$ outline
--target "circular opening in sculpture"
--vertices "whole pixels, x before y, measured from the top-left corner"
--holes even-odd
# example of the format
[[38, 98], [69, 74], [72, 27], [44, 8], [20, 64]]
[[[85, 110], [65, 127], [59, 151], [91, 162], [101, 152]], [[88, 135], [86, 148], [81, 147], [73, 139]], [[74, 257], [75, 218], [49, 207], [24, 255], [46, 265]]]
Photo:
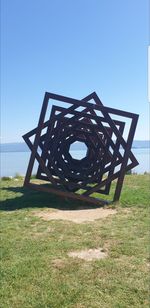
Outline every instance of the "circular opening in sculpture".
[[86, 144], [84, 142], [78, 141], [73, 142], [70, 146], [69, 151], [69, 152], [72, 158], [78, 160], [80, 160], [86, 157], [87, 155], [87, 149], [88, 151]]

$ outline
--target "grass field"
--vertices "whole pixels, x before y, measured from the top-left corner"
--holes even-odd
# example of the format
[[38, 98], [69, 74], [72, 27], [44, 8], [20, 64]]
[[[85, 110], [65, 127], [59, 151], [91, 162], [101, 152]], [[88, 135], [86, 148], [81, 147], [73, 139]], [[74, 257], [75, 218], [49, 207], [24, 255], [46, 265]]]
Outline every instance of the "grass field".
[[[127, 175], [125, 181], [120, 202], [112, 206], [117, 209], [117, 213], [106, 218], [80, 224], [66, 221], [45, 221], [33, 214], [38, 210], [52, 210], [66, 208], [75, 210], [82, 204], [67, 200], [63, 200], [53, 195], [32, 191], [22, 187], [23, 179], [1, 180], [1, 286], [1, 307], [18, 308], [26, 307], [47, 308], [94, 308], [101, 307], [106, 308], [149, 307], [149, 270], [150, 266], [149, 249], [149, 211], [148, 207], [150, 175]], [[99, 260], [87, 261], [77, 258], [68, 257], [68, 252], [99, 247], [107, 252], [107, 257]]]

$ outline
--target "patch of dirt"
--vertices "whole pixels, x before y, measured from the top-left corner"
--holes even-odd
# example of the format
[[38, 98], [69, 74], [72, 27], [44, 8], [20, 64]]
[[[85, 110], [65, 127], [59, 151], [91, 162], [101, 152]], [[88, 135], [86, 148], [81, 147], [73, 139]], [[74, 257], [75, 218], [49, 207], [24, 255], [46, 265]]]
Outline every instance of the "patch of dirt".
[[54, 230], [54, 228], [48, 227], [46, 231], [47, 232], [53, 232]]
[[89, 221], [93, 221], [97, 219], [101, 219], [105, 218], [110, 215], [116, 214], [117, 212], [118, 211], [114, 209], [94, 208], [95, 209], [91, 209], [67, 210], [59, 210], [51, 212], [52, 211], [38, 211], [34, 212], [34, 215], [41, 218], [45, 220], [64, 220], [71, 221], [77, 223], [83, 223]]
[[65, 265], [63, 260], [59, 259], [56, 259], [52, 261], [53, 268], [54, 267], [58, 269], [63, 269]]
[[102, 259], [107, 257], [107, 253], [101, 248], [97, 249], [93, 249], [78, 251], [73, 252], [69, 252], [68, 255], [69, 257], [78, 258], [88, 261], [90, 261], [98, 259]]
[[54, 228], [49, 227], [44, 230], [40, 231], [37, 231], [39, 230], [35, 227], [37, 226], [32, 225], [33, 229], [30, 233], [31, 237], [35, 238], [34, 239], [42, 237], [46, 237], [44, 236], [49, 234], [49, 233], [54, 231]]
[[43, 238], [45, 234], [42, 233], [44, 232], [33, 232], [35, 233], [30, 233], [30, 236], [34, 239], [36, 239]]
[[147, 263], [147, 267], [150, 267], [150, 263]]
[[129, 208], [123, 208], [122, 211], [124, 213], [128, 213], [126, 214], [131, 213], [132, 213], [132, 210]]

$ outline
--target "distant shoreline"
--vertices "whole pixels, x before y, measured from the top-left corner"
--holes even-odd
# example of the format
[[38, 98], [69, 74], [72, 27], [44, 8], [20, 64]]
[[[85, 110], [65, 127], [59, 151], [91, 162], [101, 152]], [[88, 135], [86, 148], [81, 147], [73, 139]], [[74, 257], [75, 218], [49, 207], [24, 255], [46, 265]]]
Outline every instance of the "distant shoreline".
[[[5, 150], [0, 150], [0, 153], [24, 153], [31, 152], [30, 149], [26, 149], [28, 150], [13, 150], [9, 151], [11, 150], [7, 150], [3, 151]], [[133, 151], [135, 148], [135, 150], [140, 149], [150, 149], [150, 147], [132, 147]], [[82, 151], [82, 149], [76, 149], [73, 151]]]
[[[30, 152], [30, 150], [26, 144], [25, 142], [20, 142], [16, 143], [2, 143], [0, 147], [0, 153], [4, 153], [19, 152]], [[133, 142], [133, 146], [132, 149], [149, 149], [150, 147], [150, 140], [136, 140]], [[76, 143], [76, 145], [74, 145], [74, 148], [71, 149], [74, 150], [78, 151], [83, 150], [81, 143]]]

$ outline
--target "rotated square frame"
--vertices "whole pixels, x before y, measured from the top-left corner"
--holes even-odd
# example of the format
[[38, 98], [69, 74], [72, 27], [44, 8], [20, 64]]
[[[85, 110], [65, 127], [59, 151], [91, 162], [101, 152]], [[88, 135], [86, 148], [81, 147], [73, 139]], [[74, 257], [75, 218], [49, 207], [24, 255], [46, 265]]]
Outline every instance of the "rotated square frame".
[[[107, 107], [104, 107], [102, 103], [95, 92], [89, 95], [82, 100], [73, 99], [73, 98], [66, 97], [51, 93], [46, 92], [45, 95], [41, 112], [39, 122], [37, 127], [28, 133], [23, 136], [31, 151], [32, 151], [28, 167], [24, 183], [25, 186], [41, 191], [51, 192], [63, 197], [69, 197], [69, 198], [81, 200], [95, 204], [104, 204], [108, 201], [101, 199], [97, 199], [89, 196], [95, 192], [100, 192], [102, 188], [105, 184], [108, 188], [113, 180], [117, 179], [117, 182], [115, 191], [113, 201], [119, 200], [125, 174], [128, 171], [139, 164], [131, 151], [132, 143], [138, 119], [138, 115], [131, 113]], [[64, 117], [68, 113], [72, 112], [77, 113], [76, 109], [81, 106], [86, 110], [88, 108], [93, 111], [91, 113], [94, 119], [94, 116], [98, 124], [102, 127], [102, 122], [106, 122], [110, 127], [115, 135], [117, 139], [116, 148], [114, 148], [115, 154], [112, 161], [111, 168], [105, 168], [105, 172], [108, 172], [109, 176], [93, 187], [89, 190], [85, 191], [82, 195], [77, 194], [73, 192], [69, 192], [66, 190], [59, 190], [58, 186], [49, 170], [45, 165], [45, 163], [42, 159], [37, 151], [39, 145], [43, 149], [46, 135], [41, 136], [42, 130], [52, 124], [48, 121], [44, 122], [45, 117], [48, 105], [49, 99], [56, 100], [62, 102], [71, 104], [71, 107], [67, 108], [62, 111]], [[30, 182], [33, 167], [35, 159], [37, 160], [44, 173], [46, 173], [48, 180], [51, 182], [52, 186], [48, 187], [39, 186]], [[112, 114], [124, 117], [131, 119], [131, 122], [129, 131], [127, 141], [123, 140], [122, 131], [124, 124], [120, 121], [121, 130], [118, 129], [115, 121], [111, 119], [110, 114]], [[122, 157], [122, 161], [120, 170], [114, 173], [114, 169], [116, 165], [116, 156], [119, 152], [120, 144], [124, 150], [124, 153]], [[101, 111], [103, 118], [97, 116], [95, 111]], [[30, 141], [30, 137], [34, 135], [35, 133], [35, 139], [33, 143]], [[87, 101], [93, 99], [95, 103], [93, 105]], [[102, 130], [106, 131], [103, 125]], [[131, 163], [128, 163], [128, 159], [130, 159]]]

